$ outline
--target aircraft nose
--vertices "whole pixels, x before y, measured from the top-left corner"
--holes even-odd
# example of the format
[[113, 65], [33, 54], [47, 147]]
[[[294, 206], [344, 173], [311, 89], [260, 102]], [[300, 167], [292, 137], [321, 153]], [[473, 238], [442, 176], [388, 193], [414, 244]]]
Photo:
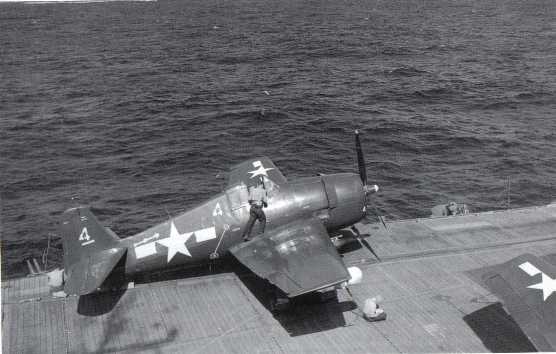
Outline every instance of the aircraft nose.
[[329, 205], [331, 217], [330, 222], [336, 226], [340, 227], [358, 222], [364, 215], [364, 211], [366, 191], [358, 175], [351, 173], [341, 173], [343, 174], [328, 175], [323, 180], [325, 184], [327, 195], [330, 202]]
[[340, 204], [364, 204], [365, 196], [366, 191], [362, 183], [357, 175], [353, 174], [346, 174], [344, 175], [339, 175], [337, 180], [334, 183], [339, 205]]

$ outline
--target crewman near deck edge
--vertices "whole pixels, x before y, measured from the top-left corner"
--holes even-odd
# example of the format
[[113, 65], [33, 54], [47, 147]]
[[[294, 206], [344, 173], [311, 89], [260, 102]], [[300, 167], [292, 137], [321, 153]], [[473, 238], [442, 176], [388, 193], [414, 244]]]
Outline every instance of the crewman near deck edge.
[[267, 194], [264, 185], [262, 176], [258, 181], [256, 186], [251, 187], [249, 191], [250, 215], [247, 225], [243, 233], [243, 240], [246, 242], [250, 240], [251, 231], [256, 220], [258, 220], [261, 224], [261, 233], [263, 233], [266, 225], [266, 216], [263, 210], [263, 207], [267, 207]]

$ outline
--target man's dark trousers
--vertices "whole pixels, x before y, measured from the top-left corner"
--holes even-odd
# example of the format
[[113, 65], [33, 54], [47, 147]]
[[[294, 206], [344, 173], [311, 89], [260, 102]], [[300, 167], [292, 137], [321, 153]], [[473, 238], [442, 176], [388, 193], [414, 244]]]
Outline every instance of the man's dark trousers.
[[250, 217], [243, 235], [244, 239], [249, 239], [251, 234], [252, 229], [255, 222], [258, 219], [261, 224], [261, 233], [264, 233], [264, 231], [266, 224], [266, 217], [264, 211], [262, 210], [262, 206], [256, 205], [257, 204], [252, 204], [250, 210]]

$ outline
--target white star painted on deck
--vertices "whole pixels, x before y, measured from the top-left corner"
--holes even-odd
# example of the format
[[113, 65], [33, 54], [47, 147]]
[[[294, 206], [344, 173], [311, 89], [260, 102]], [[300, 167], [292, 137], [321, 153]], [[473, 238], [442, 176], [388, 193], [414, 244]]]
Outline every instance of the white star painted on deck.
[[258, 161], [256, 161], [256, 162], [252, 164], [255, 166], [259, 165], [257, 169], [252, 171], [249, 171], [247, 172], [253, 174], [249, 177], [251, 178], [255, 178], [254, 177], [263, 175], [268, 177], [267, 171], [273, 170], [275, 168], [266, 168]]
[[554, 292], [556, 292], [556, 279], [553, 279], [547, 275], [543, 273], [542, 274], [542, 279], [541, 283], [535, 284], [527, 287], [530, 288], [539, 289], [543, 291], [543, 301], [547, 301], [545, 300]]
[[165, 238], [157, 241], [156, 242], [168, 248], [168, 253], [167, 260], [168, 264], [174, 256], [178, 253], [180, 253], [191, 257], [191, 255], [185, 244], [188, 240], [193, 234], [192, 232], [181, 234], [179, 233], [172, 220], [170, 228], [170, 237]]

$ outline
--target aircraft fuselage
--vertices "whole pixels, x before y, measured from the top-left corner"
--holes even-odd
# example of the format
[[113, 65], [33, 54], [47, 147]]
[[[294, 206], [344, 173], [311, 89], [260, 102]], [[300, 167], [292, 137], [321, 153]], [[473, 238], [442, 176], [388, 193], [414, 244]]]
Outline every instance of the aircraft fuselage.
[[[127, 248], [125, 271], [126, 275], [131, 277], [136, 274], [191, 263], [200, 263], [223, 254], [231, 247], [242, 241], [242, 235], [249, 218], [248, 188], [242, 183], [227, 188], [224, 192], [194, 208], [129, 238], [122, 239], [121, 245]], [[359, 175], [351, 173], [336, 174], [304, 178], [276, 186], [269, 180], [264, 180], [268, 196], [268, 207], [264, 209], [267, 220], [266, 231], [298, 219], [317, 217], [322, 220], [328, 231], [334, 231], [356, 223], [365, 215], [365, 191]], [[257, 237], [260, 225], [256, 223], [251, 236]]]

